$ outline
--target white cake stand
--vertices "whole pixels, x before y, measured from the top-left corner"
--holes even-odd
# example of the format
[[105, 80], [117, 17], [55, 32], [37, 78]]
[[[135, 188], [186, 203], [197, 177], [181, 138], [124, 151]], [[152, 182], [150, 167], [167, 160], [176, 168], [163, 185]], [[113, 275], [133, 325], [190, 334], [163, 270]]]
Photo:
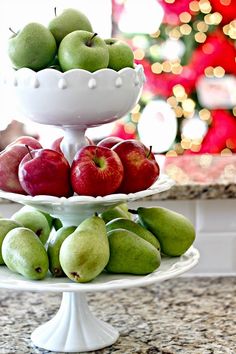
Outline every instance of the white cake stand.
[[63, 197], [59, 198], [54, 196], [42, 195], [32, 197], [28, 195], [24, 195], [15, 193], [11, 193], [0, 190], [0, 198], [8, 199], [15, 202], [34, 207], [51, 215], [56, 218], [58, 218], [63, 222], [63, 226], [79, 225], [83, 220], [95, 213], [101, 213], [107, 209], [115, 206], [121, 203], [132, 202], [167, 190], [171, 188], [175, 182], [166, 175], [161, 175], [155, 183], [148, 189], [134, 193], [126, 194], [111, 194], [103, 197], [81, 196], [75, 195], [68, 198]]
[[[10, 94], [12, 102], [31, 120], [43, 124], [59, 126], [64, 129], [65, 134], [61, 144], [61, 148], [67, 159], [71, 163], [75, 154], [81, 146], [86, 145], [85, 132], [88, 127], [96, 126], [119, 119], [128, 113], [139, 100], [145, 78], [142, 65], [137, 65], [134, 69], [126, 68], [116, 72], [110, 69], [103, 69], [93, 73], [78, 69], [63, 73], [57, 71], [53, 69], [46, 69], [36, 72], [26, 68], [8, 73], [0, 79], [6, 93]], [[66, 278], [57, 279], [49, 276], [41, 281], [31, 281], [11, 272], [5, 267], [0, 267], [0, 288], [10, 289], [22, 291], [50, 291], [63, 293], [61, 307], [55, 316], [50, 321], [36, 329], [31, 336], [33, 342], [36, 346], [49, 350], [59, 352], [80, 352], [96, 350], [113, 344], [117, 340], [119, 332], [110, 325], [96, 318], [89, 310], [85, 296], [85, 292], [91, 292], [143, 286], [175, 277], [189, 270], [198, 262], [199, 254], [196, 249], [192, 248], [184, 255], [177, 258], [163, 258], [159, 269], [146, 276], [114, 275], [103, 273], [91, 282], [84, 284], [75, 283]], [[103, 197], [73, 196], [69, 198], [60, 198], [49, 196], [38, 196], [34, 197], [0, 191], [0, 197], [37, 208], [61, 219], [64, 225], [78, 225], [82, 220], [96, 212], [100, 213], [106, 209], [124, 202], [131, 202], [167, 190], [173, 185], [173, 181], [166, 176], [160, 176], [156, 183], [147, 190], [129, 194], [114, 194]]]
[[[49, 350], [59, 352], [80, 352], [96, 350], [109, 346], [115, 342], [119, 335], [118, 331], [108, 324], [96, 318], [90, 311], [86, 302], [85, 293], [90, 292], [102, 291], [149, 285], [155, 282], [158, 282], [175, 277], [189, 270], [198, 263], [199, 255], [197, 250], [192, 247], [182, 257], [163, 258], [160, 267], [154, 272], [146, 276], [118, 275], [109, 274], [104, 272], [91, 282], [83, 284], [74, 283], [67, 278], [53, 278], [49, 274], [47, 278], [41, 281], [31, 281], [11, 272], [5, 267], [0, 267], [0, 288], [12, 289], [22, 291], [42, 291], [63, 292], [62, 300], [60, 308], [56, 315], [50, 321], [36, 329], [32, 334], [31, 338], [33, 343], [37, 346]], [[69, 199], [46, 196], [38, 196], [34, 197], [0, 191], [0, 197], [35, 207], [52, 215], [61, 219], [64, 225], [77, 225], [85, 218], [89, 216], [95, 211], [100, 212], [107, 208], [118, 204], [122, 202], [129, 202], [167, 190], [173, 185], [173, 181], [166, 176], [161, 176], [155, 184], [149, 189], [135, 193], [129, 194], [114, 194], [101, 197], [74, 196]]]
[[111, 345], [117, 340], [119, 335], [118, 331], [109, 324], [97, 318], [91, 313], [86, 300], [86, 292], [94, 292], [121, 289], [148, 285], [175, 277], [189, 270], [197, 264], [199, 257], [198, 251], [192, 247], [182, 257], [163, 258], [160, 267], [154, 272], [146, 276], [118, 275], [103, 273], [90, 283], [79, 284], [71, 281], [67, 278], [53, 278], [49, 276], [44, 280], [40, 281], [31, 281], [11, 272], [4, 265], [0, 269], [0, 287], [6, 289], [11, 289], [19, 291], [63, 292], [62, 300], [60, 308], [56, 314], [51, 320], [37, 328], [31, 335], [32, 342], [37, 346], [44, 349], [57, 352], [81, 352], [97, 350]]

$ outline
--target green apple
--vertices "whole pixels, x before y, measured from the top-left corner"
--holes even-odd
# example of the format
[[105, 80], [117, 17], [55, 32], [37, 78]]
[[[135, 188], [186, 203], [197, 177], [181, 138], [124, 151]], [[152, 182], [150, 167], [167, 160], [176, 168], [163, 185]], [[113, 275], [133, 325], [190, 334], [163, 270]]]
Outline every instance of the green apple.
[[90, 33], [92, 32], [78, 30], [71, 33], [66, 36], [62, 41], [59, 47], [58, 53], [58, 57], [60, 65], [63, 71], [65, 71], [78, 68], [93, 72], [100, 69], [106, 68], [108, 64], [109, 60], [109, 54], [107, 46], [103, 39], [99, 37], [96, 33]]
[[108, 68], [110, 68], [116, 71], [118, 71], [126, 67], [130, 67], [133, 68], [134, 66], [134, 56], [133, 52], [131, 48], [128, 44], [121, 40], [115, 38], [111, 38], [109, 39], [105, 39], [105, 44], [106, 42], [109, 52], [109, 59]]
[[46, 68], [53, 60], [56, 54], [57, 48], [55, 39], [49, 30], [41, 24], [32, 22], [28, 24], [17, 33], [12, 36], [9, 40], [8, 47], [8, 54], [15, 69], [19, 69], [23, 67], [26, 67], [36, 71]]
[[66, 35], [74, 31], [79, 30], [83, 30], [91, 32], [93, 31], [92, 28], [91, 24], [88, 18], [81, 12], [75, 9], [68, 8], [63, 11], [59, 16], [57, 16], [52, 20], [50, 22], [48, 26], [49, 29], [55, 38], [57, 43], [58, 45]]

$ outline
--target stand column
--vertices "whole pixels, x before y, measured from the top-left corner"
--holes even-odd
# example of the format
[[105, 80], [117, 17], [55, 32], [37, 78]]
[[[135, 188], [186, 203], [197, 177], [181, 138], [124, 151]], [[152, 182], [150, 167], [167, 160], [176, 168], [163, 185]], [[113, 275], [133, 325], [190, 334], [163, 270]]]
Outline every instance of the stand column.
[[63, 294], [61, 305], [59, 310], [51, 320], [37, 328], [31, 335], [32, 342], [37, 346], [51, 351], [62, 352], [80, 352], [96, 350], [112, 345], [116, 341], [119, 336], [118, 331], [108, 324], [96, 318], [91, 312], [88, 306], [85, 295], [83, 293], [65, 292]]

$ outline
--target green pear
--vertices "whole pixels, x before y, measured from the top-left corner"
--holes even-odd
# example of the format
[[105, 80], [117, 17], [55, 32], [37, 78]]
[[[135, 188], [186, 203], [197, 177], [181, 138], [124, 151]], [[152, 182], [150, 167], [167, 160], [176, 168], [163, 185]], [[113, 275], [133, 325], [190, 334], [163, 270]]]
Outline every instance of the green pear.
[[114, 38], [108, 38], [110, 39], [105, 39], [105, 44], [106, 42], [109, 52], [109, 59], [108, 68], [118, 71], [126, 67], [129, 67], [134, 68], [134, 56], [133, 52], [131, 48], [128, 44], [121, 40]]
[[47, 252], [49, 260], [49, 269], [53, 276], [58, 277], [64, 276], [65, 274], [62, 269], [60, 264], [59, 257], [60, 250], [61, 246], [64, 241], [69, 235], [75, 231], [76, 227], [77, 226], [70, 226], [68, 227], [63, 227], [59, 228], [57, 232], [54, 234], [52, 238], [50, 237], [48, 245]]
[[195, 239], [195, 230], [192, 224], [185, 216], [181, 214], [165, 208], [159, 207], [152, 207], [148, 208], [140, 207], [137, 210], [139, 218], [141, 224], [155, 235], [159, 241], [161, 246], [161, 250], [163, 254], [170, 256], [179, 256], [185, 253], [188, 249], [193, 243]]
[[100, 216], [105, 222], [106, 223], [117, 218], [121, 218], [132, 219], [132, 215], [128, 210], [128, 206], [126, 210], [126, 205], [122, 203], [117, 206], [110, 208], [101, 213]]
[[127, 273], [140, 275], [144, 275], [152, 272], [159, 267], [161, 262], [160, 253], [153, 245], [139, 236], [128, 230], [124, 229], [116, 229], [108, 232], [108, 238], [110, 249], [110, 256], [109, 261], [106, 267], [106, 271], [114, 273]]
[[8, 53], [14, 68], [19, 69], [25, 67], [29, 68], [36, 71], [46, 68], [53, 60], [56, 54], [57, 49], [56, 42], [51, 32], [47, 28], [42, 25], [38, 23], [29, 23], [21, 30], [10, 38], [8, 44]]
[[27, 207], [29, 206], [25, 206], [22, 208], [14, 214], [13, 214], [11, 219], [21, 224], [26, 228], [28, 228], [32, 230], [38, 237], [40, 241], [44, 244], [46, 243], [49, 237], [51, 229], [50, 228], [46, 217], [41, 212], [36, 209], [32, 208]]
[[58, 57], [60, 65], [63, 71], [66, 71], [72, 69], [81, 69], [86, 70], [90, 72], [94, 72], [100, 69], [107, 68], [109, 60], [109, 54], [107, 46], [102, 38], [98, 37], [96, 33], [92, 33], [87, 31], [79, 31], [81, 30], [72, 32], [65, 37], [60, 44], [58, 51]]
[[51, 32], [56, 40], [57, 44], [61, 44], [60, 43], [65, 36], [74, 31], [78, 30], [82, 30], [90, 32], [92, 32], [92, 26], [88, 18], [81, 12], [75, 9], [69, 8], [64, 10], [61, 14], [52, 19], [49, 24], [48, 27]]
[[109, 245], [106, 231], [105, 222], [98, 216], [95, 215], [86, 219], [78, 226], [76, 230], [65, 239], [61, 246], [59, 257], [61, 266], [66, 275], [72, 280], [76, 282], [86, 282], [90, 281], [100, 274], [104, 269], [109, 259]]
[[120, 210], [121, 209], [126, 212], [126, 213], [130, 219], [132, 219], [132, 215], [129, 211], [129, 207], [127, 203], [126, 202], [122, 202], [124, 203], [120, 203], [118, 206]]
[[2, 256], [2, 244], [5, 237], [9, 231], [15, 228], [23, 226], [16, 222], [10, 219], [5, 218], [1, 218], [0, 221], [0, 264], [4, 264], [4, 262]]
[[3, 241], [2, 247], [2, 251], [3, 259], [7, 267], [14, 272], [18, 273], [22, 275], [27, 278], [35, 280], [43, 279], [47, 275], [48, 269], [48, 257], [45, 248], [39, 240], [36, 234], [31, 230], [23, 227], [19, 227], [11, 230], [7, 234]]
[[151, 243], [154, 247], [160, 251], [160, 244], [156, 237], [149, 231], [140, 225], [133, 221], [128, 219], [122, 218], [117, 218], [108, 222], [106, 225], [107, 232], [112, 230], [119, 229], [125, 229], [130, 231], [134, 233], [145, 240]]
[[37, 210], [40, 212], [46, 217], [50, 230], [52, 230], [53, 224], [53, 217], [49, 214], [40, 210]]
[[60, 229], [62, 226], [63, 228], [63, 225], [60, 219], [58, 218], [53, 218], [53, 226], [56, 231]]

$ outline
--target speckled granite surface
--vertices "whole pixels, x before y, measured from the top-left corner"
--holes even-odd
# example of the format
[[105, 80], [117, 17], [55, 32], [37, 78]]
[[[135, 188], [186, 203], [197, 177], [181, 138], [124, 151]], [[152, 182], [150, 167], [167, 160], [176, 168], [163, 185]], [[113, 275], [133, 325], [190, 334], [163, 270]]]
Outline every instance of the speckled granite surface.
[[[182, 277], [153, 285], [145, 288], [138, 288], [93, 294], [88, 294], [88, 299], [91, 310], [100, 318], [110, 323], [119, 330], [120, 336], [117, 342], [112, 346], [95, 352], [102, 354], [108, 354], [112, 353], [123, 354], [135, 353], [140, 354], [236, 354], [236, 279], [232, 277], [218, 278], [192, 278]], [[49, 320], [59, 307], [60, 301], [60, 294], [46, 293], [13, 292], [0, 290], [0, 354], [45, 354], [50, 352], [36, 348], [32, 345], [30, 339], [31, 332], [39, 325]]]

